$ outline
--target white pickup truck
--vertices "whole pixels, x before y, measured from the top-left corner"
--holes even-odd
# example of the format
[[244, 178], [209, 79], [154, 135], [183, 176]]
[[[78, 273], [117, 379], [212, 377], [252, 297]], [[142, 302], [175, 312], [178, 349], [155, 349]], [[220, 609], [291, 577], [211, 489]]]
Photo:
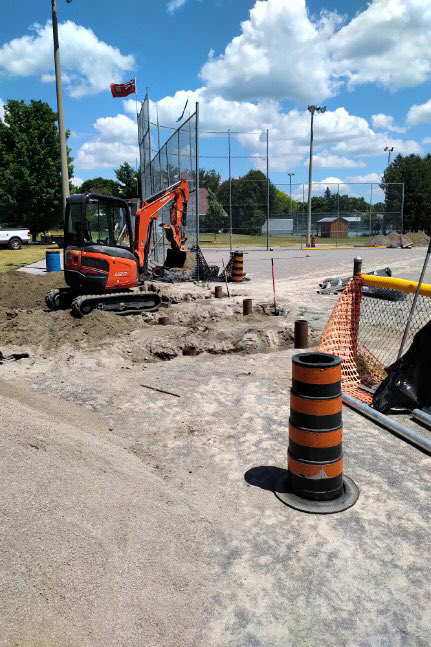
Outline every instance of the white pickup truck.
[[0, 228], [0, 246], [7, 246], [13, 250], [17, 250], [21, 249], [22, 244], [28, 244], [31, 239], [31, 234], [29, 230], [25, 228]]

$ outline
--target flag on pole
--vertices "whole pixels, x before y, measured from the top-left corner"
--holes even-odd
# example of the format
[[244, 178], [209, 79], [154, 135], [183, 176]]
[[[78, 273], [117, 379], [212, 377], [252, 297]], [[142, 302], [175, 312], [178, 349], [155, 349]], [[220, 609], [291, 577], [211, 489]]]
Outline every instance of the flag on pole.
[[132, 80], [123, 84], [116, 84], [114, 83], [110, 84], [111, 93], [114, 98], [125, 97], [131, 94], [136, 92], [135, 78]]
[[179, 122], [183, 119], [186, 108], [188, 104], [188, 97], [182, 113], [180, 117], [177, 120], [177, 122]]

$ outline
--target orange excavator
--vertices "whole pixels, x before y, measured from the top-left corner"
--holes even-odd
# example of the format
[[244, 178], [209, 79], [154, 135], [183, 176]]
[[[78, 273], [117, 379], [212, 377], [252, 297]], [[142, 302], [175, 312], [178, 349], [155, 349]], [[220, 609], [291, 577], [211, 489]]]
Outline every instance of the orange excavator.
[[158, 310], [161, 304], [161, 297], [155, 293], [139, 291], [139, 287], [144, 281], [148, 268], [148, 262], [154, 234], [154, 226], [160, 209], [173, 200], [170, 210], [170, 224], [161, 224], [170, 245], [164, 267], [183, 267], [186, 259], [186, 238], [182, 233], [186, 220], [189, 188], [186, 180], [182, 179], [171, 186], [144, 200], [136, 211], [134, 233], [132, 229], [130, 210], [127, 202], [119, 198], [92, 193], [74, 194], [67, 199], [64, 235], [64, 277], [68, 288], [52, 290], [46, 295], [46, 305], [53, 310], [70, 307], [74, 316], [82, 316], [96, 309], [112, 311], [118, 314], [128, 314]]

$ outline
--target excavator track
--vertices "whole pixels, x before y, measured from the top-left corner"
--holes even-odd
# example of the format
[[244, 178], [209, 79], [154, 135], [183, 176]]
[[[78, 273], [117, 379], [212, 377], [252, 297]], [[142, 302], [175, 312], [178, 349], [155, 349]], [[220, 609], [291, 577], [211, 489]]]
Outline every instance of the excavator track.
[[143, 312], [153, 312], [158, 310], [162, 305], [161, 297], [156, 293], [150, 292], [130, 291], [124, 292], [116, 292], [104, 294], [82, 295], [74, 298], [71, 304], [71, 310], [73, 315], [79, 318], [84, 316], [95, 309], [112, 312], [119, 315], [139, 314]]
[[58, 289], [53, 289], [49, 291], [45, 297], [45, 302], [49, 310], [54, 310], [66, 309], [70, 308], [73, 298], [73, 294], [69, 288], [62, 288]]

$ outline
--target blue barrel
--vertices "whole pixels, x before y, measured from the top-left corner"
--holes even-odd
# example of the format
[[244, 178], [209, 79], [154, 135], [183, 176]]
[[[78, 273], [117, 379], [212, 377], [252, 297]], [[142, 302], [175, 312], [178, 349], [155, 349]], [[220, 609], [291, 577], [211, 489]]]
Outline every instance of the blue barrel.
[[46, 250], [46, 272], [61, 272], [60, 255], [60, 251], [54, 250]]

